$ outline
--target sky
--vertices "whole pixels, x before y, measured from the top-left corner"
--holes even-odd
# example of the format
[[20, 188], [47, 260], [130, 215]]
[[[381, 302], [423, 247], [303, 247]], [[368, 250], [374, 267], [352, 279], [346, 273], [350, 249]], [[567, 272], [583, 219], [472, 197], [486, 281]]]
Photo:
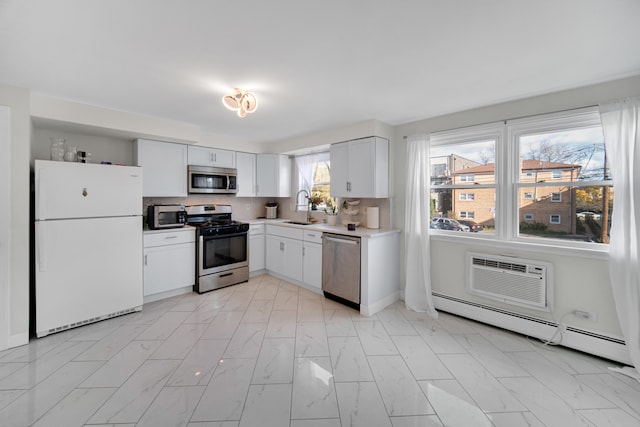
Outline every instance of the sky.
[[[566, 146], [573, 158], [564, 162], [582, 165], [582, 173], [586, 179], [587, 174], [592, 179], [601, 179], [604, 168], [605, 155], [604, 148], [604, 139], [601, 127], [591, 127], [566, 131], [524, 135], [520, 139], [519, 155], [526, 159], [531, 158], [531, 149], [540, 147], [540, 143], [545, 141], [553, 147]], [[430, 151], [431, 158], [453, 154], [481, 163], [495, 163], [494, 148], [495, 141], [491, 140], [449, 145], [431, 146]]]

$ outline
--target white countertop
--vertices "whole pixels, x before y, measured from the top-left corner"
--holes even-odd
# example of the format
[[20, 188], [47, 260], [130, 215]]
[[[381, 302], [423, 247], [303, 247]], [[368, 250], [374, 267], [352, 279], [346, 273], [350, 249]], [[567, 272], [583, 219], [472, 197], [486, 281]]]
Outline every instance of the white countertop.
[[325, 223], [315, 223], [307, 225], [303, 225], [288, 223], [289, 219], [280, 218], [276, 219], [259, 219], [239, 220], [251, 224], [270, 224], [295, 228], [324, 232], [329, 232], [344, 235], [362, 237], [373, 238], [395, 233], [399, 233], [400, 229], [370, 229], [363, 227], [357, 227], [355, 231], [348, 231], [346, 225], [329, 226]]

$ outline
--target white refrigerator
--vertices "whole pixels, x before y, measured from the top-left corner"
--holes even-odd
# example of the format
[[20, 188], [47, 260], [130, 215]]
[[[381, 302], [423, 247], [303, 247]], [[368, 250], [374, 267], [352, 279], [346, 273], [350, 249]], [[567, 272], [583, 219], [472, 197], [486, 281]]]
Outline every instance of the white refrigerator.
[[35, 315], [37, 337], [142, 309], [143, 299], [142, 168], [134, 167], [35, 160]]

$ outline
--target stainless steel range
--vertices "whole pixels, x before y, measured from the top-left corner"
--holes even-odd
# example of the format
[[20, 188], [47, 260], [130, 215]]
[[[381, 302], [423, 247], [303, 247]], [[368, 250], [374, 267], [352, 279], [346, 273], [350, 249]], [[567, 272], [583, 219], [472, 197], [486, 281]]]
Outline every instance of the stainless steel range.
[[249, 224], [238, 222], [232, 220], [232, 210], [230, 205], [195, 205], [186, 207], [188, 225], [196, 226], [196, 276], [194, 290], [200, 293], [247, 281], [249, 277], [248, 246], [248, 236]]

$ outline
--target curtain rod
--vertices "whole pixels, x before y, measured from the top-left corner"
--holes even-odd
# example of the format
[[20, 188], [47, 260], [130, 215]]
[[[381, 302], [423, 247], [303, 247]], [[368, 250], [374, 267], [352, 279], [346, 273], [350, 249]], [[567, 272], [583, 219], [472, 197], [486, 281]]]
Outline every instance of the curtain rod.
[[[565, 109], [535, 114], [530, 115], [513, 117], [504, 119], [497, 120], [492, 122], [488, 122], [469, 125], [459, 127], [440, 130], [433, 132], [428, 133], [444, 132], [454, 130], [463, 129], [471, 127], [486, 125], [488, 124], [502, 122], [503, 122], [506, 126], [507, 122], [526, 118], [531, 118], [544, 115], [551, 114], [555, 114], [565, 112], [575, 111], [583, 109], [594, 108], [599, 106], [597, 104], [591, 105], [579, 107]], [[405, 135], [401, 138], [405, 140], [409, 137]]]

